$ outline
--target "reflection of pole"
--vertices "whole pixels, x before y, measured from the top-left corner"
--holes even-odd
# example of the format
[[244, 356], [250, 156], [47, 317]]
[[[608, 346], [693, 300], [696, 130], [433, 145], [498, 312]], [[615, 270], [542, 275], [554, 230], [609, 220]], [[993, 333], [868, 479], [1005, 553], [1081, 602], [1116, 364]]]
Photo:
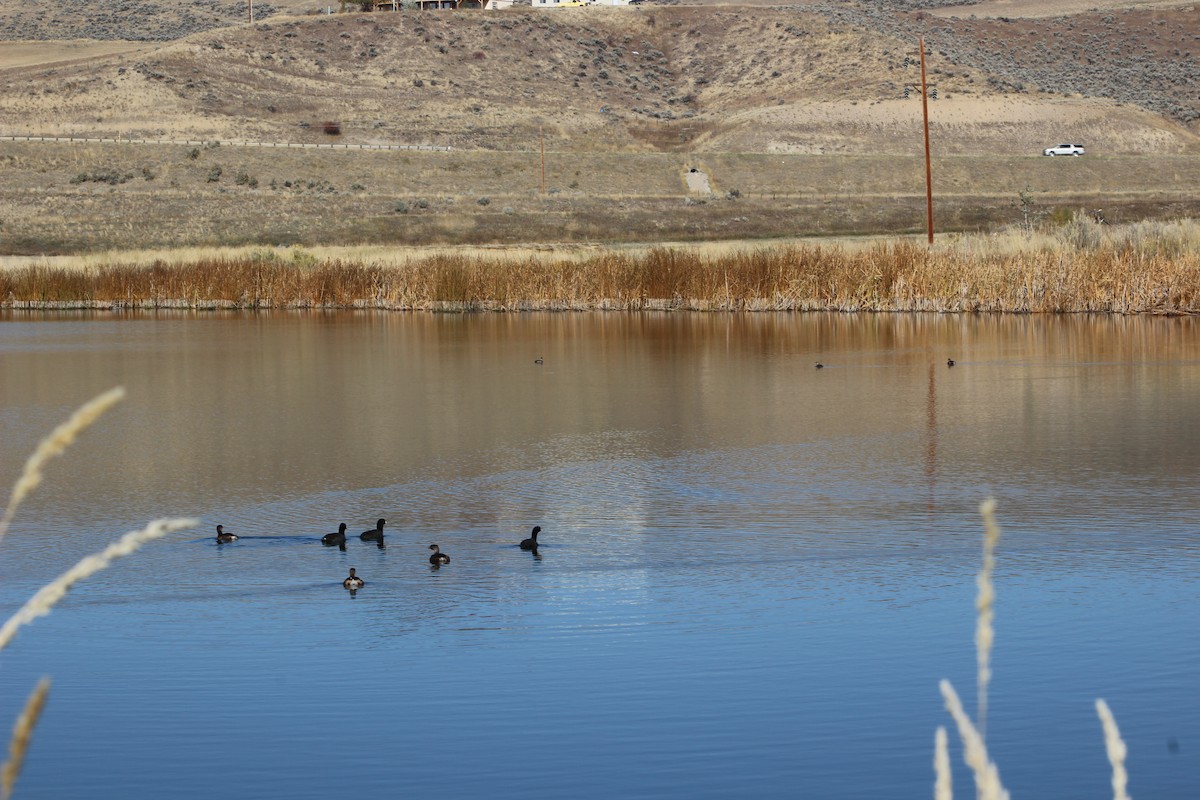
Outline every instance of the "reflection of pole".
[[922, 98], [924, 133], [925, 163], [927, 198], [928, 241], [931, 246], [934, 240], [933, 203], [931, 173], [929, 127], [928, 104], [928, 98], [926, 78], [925, 48], [923, 35], [919, 39], [919, 47], [922, 87]]
[[539, 134], [541, 157], [541, 192], [544, 196], [546, 192], [545, 179], [545, 162], [544, 135], [543, 126], [539, 125]]
[[927, 407], [926, 427], [927, 437], [925, 460], [925, 473], [928, 491], [927, 500], [927, 512], [933, 513], [937, 472], [937, 403], [935, 379], [935, 367], [931, 362], [928, 372]]

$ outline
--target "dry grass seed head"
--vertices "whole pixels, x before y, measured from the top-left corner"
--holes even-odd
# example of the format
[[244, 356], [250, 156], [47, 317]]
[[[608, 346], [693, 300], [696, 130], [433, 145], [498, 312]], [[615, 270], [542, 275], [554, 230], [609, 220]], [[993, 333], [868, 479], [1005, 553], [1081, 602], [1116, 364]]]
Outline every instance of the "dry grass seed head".
[[62, 454], [79, 435], [106, 411], [125, 396], [124, 387], [117, 387], [96, 397], [77, 410], [71, 417], [42, 440], [28, 460], [12, 491], [4, 516], [0, 520], [0, 540], [4, 536], [21, 501], [41, 483], [44, 465], [51, 459]]

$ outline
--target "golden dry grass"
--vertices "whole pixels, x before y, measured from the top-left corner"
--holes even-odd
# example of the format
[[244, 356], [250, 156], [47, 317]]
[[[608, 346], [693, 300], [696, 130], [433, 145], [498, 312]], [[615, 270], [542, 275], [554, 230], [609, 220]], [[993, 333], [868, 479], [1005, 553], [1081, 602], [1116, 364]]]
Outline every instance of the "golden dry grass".
[[1195, 225], [1162, 226], [1154, 236], [1142, 225], [1114, 231], [1080, 216], [1059, 230], [1050, 242], [1018, 237], [962, 237], [933, 248], [911, 240], [876, 241], [859, 247], [805, 243], [712, 252], [696, 249], [604, 250], [563, 258], [550, 253], [516, 257], [457, 252], [388, 263], [318, 258], [303, 250], [264, 250], [237, 257], [200, 258], [186, 263], [155, 262], [147, 268], [111, 262], [79, 270], [39, 264], [0, 272], [0, 296], [12, 308], [85, 307], [224, 308], [358, 308], [456, 310], [586, 309], [929, 311], [1191, 313], [1200, 310], [1200, 248]]

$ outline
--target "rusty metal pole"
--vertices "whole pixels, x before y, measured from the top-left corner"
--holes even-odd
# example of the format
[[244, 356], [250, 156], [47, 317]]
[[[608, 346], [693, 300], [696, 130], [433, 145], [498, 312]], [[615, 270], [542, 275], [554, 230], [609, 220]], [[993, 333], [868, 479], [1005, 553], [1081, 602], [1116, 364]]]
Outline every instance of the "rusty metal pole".
[[541, 194], [545, 195], [546, 191], [545, 174], [545, 159], [544, 136], [543, 126], [539, 124], [539, 134], [541, 158]]
[[928, 96], [926, 80], [925, 48], [923, 35], [919, 39], [919, 51], [921, 71], [923, 120], [924, 132], [925, 170], [927, 197], [928, 243], [932, 246], [934, 239], [933, 204], [929, 126], [928, 103]]
[[248, 21], [253, 24], [253, 0], [248, 0]]

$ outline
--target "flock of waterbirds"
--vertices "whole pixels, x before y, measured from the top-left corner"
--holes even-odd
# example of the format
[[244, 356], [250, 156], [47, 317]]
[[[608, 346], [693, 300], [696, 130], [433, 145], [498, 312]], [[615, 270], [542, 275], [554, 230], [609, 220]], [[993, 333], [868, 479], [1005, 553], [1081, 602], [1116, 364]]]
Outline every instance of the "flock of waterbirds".
[[[338, 546], [343, 552], [346, 548], [346, 523], [340, 523], [338, 531], [324, 535], [320, 540], [324, 546]], [[379, 518], [374, 528], [362, 532], [358, 537], [363, 541], [376, 542], [382, 549], [384, 540], [385, 519]], [[428, 562], [436, 568], [450, 563], [450, 555], [441, 552], [439, 545], [431, 542], [428, 549], [432, 551]], [[536, 556], [538, 549], [538, 535], [542, 530], [540, 526], [534, 526], [530, 536], [519, 543], [520, 549], [530, 551]], [[357, 575], [355, 568], [350, 568], [348, 577], [341, 582], [344, 588], [356, 590], [364, 586], [366, 581]], [[224, 530], [223, 525], [216, 525], [216, 543], [230, 543], [239, 540], [239, 535]]]

